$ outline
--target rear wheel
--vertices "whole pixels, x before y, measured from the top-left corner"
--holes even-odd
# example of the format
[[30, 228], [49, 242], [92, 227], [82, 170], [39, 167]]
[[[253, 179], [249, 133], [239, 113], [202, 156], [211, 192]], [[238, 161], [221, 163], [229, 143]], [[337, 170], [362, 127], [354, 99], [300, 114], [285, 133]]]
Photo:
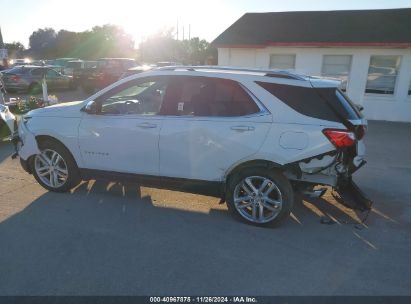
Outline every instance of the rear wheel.
[[65, 192], [76, 186], [80, 181], [79, 171], [75, 162], [75, 161], [67, 149], [60, 144], [52, 141], [45, 141], [39, 144], [41, 153], [34, 156], [31, 159], [32, 172], [37, 181], [46, 189], [57, 192]]
[[228, 209], [232, 216], [238, 220], [250, 224], [260, 226], [278, 226], [290, 213], [294, 201], [292, 188], [288, 180], [280, 173], [275, 171], [256, 167], [258, 168], [249, 168], [245, 169], [231, 178], [228, 183], [227, 196], [227, 203]]

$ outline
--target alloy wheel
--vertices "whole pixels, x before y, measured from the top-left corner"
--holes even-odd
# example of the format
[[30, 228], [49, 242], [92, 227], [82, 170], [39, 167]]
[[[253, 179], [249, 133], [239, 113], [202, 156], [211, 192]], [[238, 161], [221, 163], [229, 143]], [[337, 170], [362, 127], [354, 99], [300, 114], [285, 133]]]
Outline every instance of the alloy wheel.
[[245, 178], [236, 185], [234, 192], [234, 205], [239, 214], [244, 218], [249, 221], [260, 224], [270, 222], [279, 215], [283, 202], [281, 192], [275, 183], [268, 178], [259, 176], [251, 176]]
[[62, 156], [57, 152], [53, 150], [49, 149], [45, 149], [39, 154], [35, 156], [34, 163], [34, 167], [37, 175], [43, 183], [49, 187], [54, 188], [58, 188], [64, 185], [68, 178], [68, 168], [66, 163]]

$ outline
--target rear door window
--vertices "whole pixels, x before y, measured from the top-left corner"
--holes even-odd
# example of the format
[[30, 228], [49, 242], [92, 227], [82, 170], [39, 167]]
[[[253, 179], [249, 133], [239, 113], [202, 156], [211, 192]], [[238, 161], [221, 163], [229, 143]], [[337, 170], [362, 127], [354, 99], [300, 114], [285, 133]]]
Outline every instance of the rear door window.
[[219, 117], [241, 116], [253, 114], [259, 112], [259, 108], [254, 101], [244, 89], [236, 82], [231, 80], [198, 76], [191, 77], [181, 76], [175, 76], [170, 78], [170, 84], [166, 92], [164, 106], [162, 110], [162, 114], [167, 115], [181, 115]]

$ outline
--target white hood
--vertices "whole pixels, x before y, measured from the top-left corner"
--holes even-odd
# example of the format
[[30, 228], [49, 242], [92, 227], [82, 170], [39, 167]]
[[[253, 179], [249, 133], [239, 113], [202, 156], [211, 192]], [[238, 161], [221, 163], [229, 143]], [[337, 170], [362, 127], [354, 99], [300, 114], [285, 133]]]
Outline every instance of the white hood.
[[48, 106], [44, 108], [35, 109], [27, 113], [25, 116], [31, 116], [29, 117], [38, 116], [48, 116], [75, 117], [80, 117], [83, 113], [79, 110], [83, 107], [84, 101], [73, 101], [75, 102], [70, 102], [62, 103], [50, 106]]

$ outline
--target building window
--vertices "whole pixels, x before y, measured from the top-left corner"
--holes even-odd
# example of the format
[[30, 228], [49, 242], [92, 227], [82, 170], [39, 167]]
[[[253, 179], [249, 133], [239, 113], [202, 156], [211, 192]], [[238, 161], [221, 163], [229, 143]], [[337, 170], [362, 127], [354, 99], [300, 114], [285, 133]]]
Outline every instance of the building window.
[[277, 69], [288, 70], [295, 69], [295, 63], [296, 55], [292, 54], [274, 54], [270, 55], [270, 68], [273, 69]]
[[341, 89], [344, 91], [347, 89], [347, 85], [350, 71], [351, 67], [352, 55], [324, 55], [323, 58], [322, 72], [322, 76], [336, 78], [342, 81]]
[[385, 94], [394, 94], [394, 91], [400, 65], [401, 57], [399, 56], [371, 56], [367, 82], [366, 87], [366, 93]]

